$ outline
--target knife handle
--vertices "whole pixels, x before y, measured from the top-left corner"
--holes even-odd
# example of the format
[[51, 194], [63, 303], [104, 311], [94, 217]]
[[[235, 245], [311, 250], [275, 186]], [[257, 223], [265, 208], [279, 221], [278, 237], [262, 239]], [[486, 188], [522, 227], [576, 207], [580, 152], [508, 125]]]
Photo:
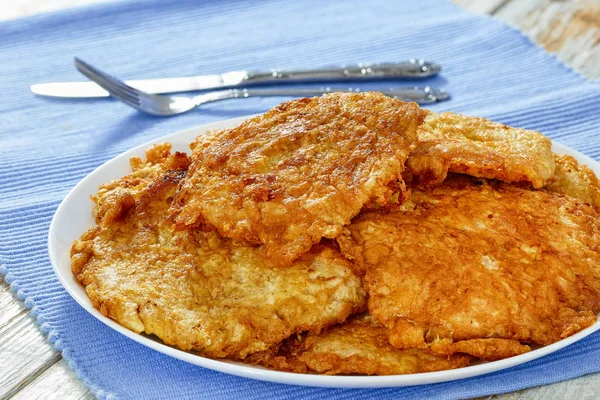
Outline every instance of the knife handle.
[[284, 70], [274, 69], [269, 72], [248, 72], [244, 80], [245, 83], [269, 83], [283, 81], [310, 81], [343, 80], [378, 79], [393, 78], [424, 78], [436, 75], [442, 69], [438, 64], [421, 60], [410, 59], [410, 60], [396, 63], [360, 64], [350, 66], [330, 67], [314, 69], [288, 70]]

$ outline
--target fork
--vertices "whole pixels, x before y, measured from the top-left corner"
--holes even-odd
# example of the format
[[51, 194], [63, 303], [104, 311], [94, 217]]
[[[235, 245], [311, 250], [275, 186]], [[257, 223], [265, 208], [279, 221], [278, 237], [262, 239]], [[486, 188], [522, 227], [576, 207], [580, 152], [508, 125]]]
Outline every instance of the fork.
[[[212, 91], [192, 97], [150, 94], [134, 88], [75, 57], [75, 65], [78, 71], [110, 93], [115, 98], [128, 105], [142, 112], [156, 116], [172, 116], [184, 113], [204, 104], [227, 99], [270, 96], [316, 96], [328, 93], [339, 92], [360, 92], [360, 89], [352, 88], [337, 88], [333, 87], [317, 88], [235, 89]], [[427, 104], [447, 100], [450, 96], [443, 90], [435, 90], [428, 87], [413, 87], [411, 88], [392, 88], [380, 91], [385, 95], [407, 101], [412, 101], [422, 104]]]

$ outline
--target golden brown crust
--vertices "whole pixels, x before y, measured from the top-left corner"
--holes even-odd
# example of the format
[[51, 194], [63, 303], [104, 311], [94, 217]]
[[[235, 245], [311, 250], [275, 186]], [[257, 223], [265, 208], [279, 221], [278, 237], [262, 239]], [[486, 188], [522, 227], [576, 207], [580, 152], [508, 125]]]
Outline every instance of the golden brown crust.
[[93, 213], [97, 223], [104, 221], [107, 224], [122, 217], [135, 204], [135, 195], [141, 191], [160, 174], [167, 170], [174, 170], [187, 169], [189, 165], [189, 158], [183, 153], [177, 152], [171, 156], [171, 143], [161, 143], [152, 146], [145, 151], [145, 160], [138, 157], [131, 157], [130, 164], [133, 172], [121, 178], [101, 185], [97, 193], [91, 197], [96, 204]]
[[215, 227], [221, 235], [255, 245], [264, 244], [266, 258], [278, 265], [289, 264], [323, 238], [335, 238], [363, 206], [392, 209], [407, 196], [401, 176], [406, 158], [415, 145], [417, 128], [422, 122], [426, 113], [413, 103], [405, 103], [378, 93], [335, 93], [316, 98], [307, 98], [284, 103], [263, 115], [251, 119], [235, 128], [216, 132], [198, 137], [193, 145], [193, 163], [172, 208], [179, 228], [201, 225], [206, 228]]
[[556, 193], [565, 194], [583, 201], [596, 209], [596, 211], [600, 211], [600, 182], [592, 170], [585, 165], [580, 165], [575, 158], [567, 155], [561, 155], [555, 154], [556, 171], [552, 180], [543, 188], [548, 191]]
[[[514, 356], [531, 351], [530, 346], [523, 344], [516, 340], [488, 338], [482, 339], [472, 339], [453, 342], [450, 340], [444, 340], [434, 341], [431, 345], [429, 350], [434, 354], [445, 355], [450, 355], [458, 353], [466, 353], [485, 360], [492, 361], [502, 359], [508, 356]], [[393, 343], [395, 337], [391, 336], [389, 341]]]
[[[593, 325], [600, 308], [600, 182], [593, 172], [571, 157], [551, 154], [550, 140], [536, 132], [512, 128], [491, 121], [448, 113], [427, 113], [411, 103], [404, 103], [376, 93], [349, 93], [288, 102], [233, 129], [204, 134], [192, 143], [193, 161], [183, 153], [171, 154], [171, 144], [163, 143], [146, 150], [146, 159], [131, 158], [132, 173], [102, 186], [93, 198], [96, 224], [73, 243], [71, 250], [72, 271], [98, 310], [132, 331], [155, 335], [170, 345], [213, 358], [232, 358], [281, 370], [301, 373], [385, 375], [426, 372], [467, 366], [472, 359], [496, 360], [528, 352], [531, 344], [548, 345]], [[512, 184], [460, 175], [451, 172], [501, 179]], [[366, 310], [368, 293], [369, 314], [350, 316]]]
[[418, 131], [419, 143], [417, 148], [410, 156], [407, 162], [407, 167], [413, 175], [418, 176], [421, 182], [438, 183], [444, 180], [448, 172], [461, 173], [478, 177], [491, 178], [509, 182], [527, 182], [536, 188], [540, 188], [552, 178], [555, 169], [550, 139], [537, 132], [510, 127], [481, 118], [470, 117], [448, 112], [444, 113], [430, 112]]
[[404, 211], [388, 214], [370, 212], [359, 215], [348, 228], [347, 236], [339, 242], [344, 254], [350, 254], [366, 273], [365, 277], [371, 314], [395, 332], [390, 339], [399, 348], [424, 348], [439, 354], [450, 354], [454, 351], [463, 351], [486, 359], [498, 359], [518, 354], [528, 350], [514, 341], [546, 345], [558, 341], [594, 323], [600, 307], [600, 223], [598, 215], [592, 208], [570, 197], [462, 176], [451, 176], [442, 185], [416, 187]]
[[[353, 274], [351, 264], [332, 246], [318, 245], [287, 268], [266, 267], [257, 249], [233, 244], [230, 240], [221, 238], [216, 232], [178, 231], [167, 217], [170, 204], [186, 171], [181, 155], [173, 155], [164, 160], [157, 175], [141, 189], [136, 185], [128, 194], [133, 200], [133, 206], [116, 218], [104, 219], [74, 242], [71, 250], [72, 270], [78, 281], [82, 283], [95, 308], [127, 328], [137, 332], [156, 335], [166, 343], [187, 350], [194, 350], [211, 357], [243, 358], [252, 353], [266, 350], [293, 334], [306, 330], [318, 331], [329, 325], [343, 321], [350, 314], [364, 310], [366, 302], [361, 280]], [[123, 190], [123, 185], [117, 183], [112, 190]], [[117, 202], [112, 207], [121, 208]]]
[[368, 314], [351, 317], [346, 323], [333, 326], [321, 334], [300, 335], [289, 339], [273, 352], [258, 354], [249, 361], [280, 370], [302, 373], [310, 371], [328, 375], [341, 374], [385, 375], [417, 373], [451, 369], [468, 365], [472, 357], [462, 354], [456, 354], [448, 356], [435, 356], [417, 349], [399, 350], [392, 347], [388, 341], [389, 331]]

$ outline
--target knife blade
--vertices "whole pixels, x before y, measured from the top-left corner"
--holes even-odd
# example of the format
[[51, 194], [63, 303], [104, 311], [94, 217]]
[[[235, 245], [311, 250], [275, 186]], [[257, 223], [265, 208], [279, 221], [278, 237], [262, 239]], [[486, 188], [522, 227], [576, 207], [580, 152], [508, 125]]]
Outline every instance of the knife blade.
[[[186, 77], [134, 80], [125, 80], [127, 84], [148, 93], [172, 93], [216, 89], [242, 87], [260, 84], [265, 84], [354, 80], [366, 80], [400, 78], [424, 78], [436, 75], [442, 69], [438, 64], [421, 60], [411, 59], [403, 62], [370, 64], [362, 63], [350, 66], [329, 67], [313, 69], [283, 70], [275, 69], [268, 71], [232, 71], [220, 74]], [[93, 82], [66, 82], [33, 84], [30, 90], [37, 95], [53, 97], [74, 98], [89, 98], [108, 97], [109, 93]]]

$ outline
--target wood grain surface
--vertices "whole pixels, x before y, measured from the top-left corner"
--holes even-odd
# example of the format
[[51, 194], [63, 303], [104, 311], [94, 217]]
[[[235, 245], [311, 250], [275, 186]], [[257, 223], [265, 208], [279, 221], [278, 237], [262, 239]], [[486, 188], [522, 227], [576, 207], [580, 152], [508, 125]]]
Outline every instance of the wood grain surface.
[[600, 0], [529, 0], [525, 1], [513, 0], [453, 0], [458, 4], [472, 11], [491, 14], [500, 19], [521, 30], [537, 43], [548, 51], [555, 54], [565, 63], [589, 79], [600, 79]]
[[[0, 277], [0, 372], [0, 399], [92, 399], [93, 395], [73, 373], [57, 351], [52, 348], [29, 311]], [[490, 14], [520, 29], [537, 43], [556, 55], [564, 62], [588, 78], [600, 80], [600, 0], [564, 0], [560, 1], [544, 0], [453, 0], [459, 5], [474, 12]], [[523, 390], [503, 395], [487, 397], [491, 399], [513, 400], [522, 399], [600, 399], [600, 373], [555, 384]], [[53, 10], [87, 4], [104, 2], [109, 0], [49, 0], [45, 1], [29, 0], [3, 1], [0, 21]]]

